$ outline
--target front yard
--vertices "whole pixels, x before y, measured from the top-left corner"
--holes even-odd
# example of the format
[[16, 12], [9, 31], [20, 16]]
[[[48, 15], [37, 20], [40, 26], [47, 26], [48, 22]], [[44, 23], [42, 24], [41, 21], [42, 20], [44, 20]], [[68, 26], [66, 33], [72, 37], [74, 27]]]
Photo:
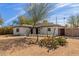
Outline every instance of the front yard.
[[[7, 48], [8, 46], [7, 45], [10, 45], [13, 40], [13, 42], [16, 42], [18, 39], [15, 39], [15, 38], [25, 38], [25, 36], [16, 36], [16, 37], [15, 36], [13, 37], [11, 36], [11, 37], [8, 36], [0, 36], [0, 55], [15, 55], [16, 56], [16, 55], [24, 55], [24, 56], [28, 56], [28, 55], [36, 56], [36, 55], [38, 56], [38, 55], [41, 56], [44, 55], [44, 56], [47, 56], [50, 55], [50, 56], [72, 56], [72, 55], [75, 55], [78, 56], [79, 55], [79, 41], [78, 38], [69, 38], [67, 40], [68, 41], [68, 45], [63, 47], [60, 46], [59, 48], [57, 48], [56, 50], [50, 50], [49, 52], [47, 52], [48, 50], [47, 48], [43, 47], [42, 48], [37, 45], [34, 45], [34, 44], [28, 45], [27, 43], [26, 45], [24, 44], [24, 47], [23, 46], [20, 46], [20, 45], [23, 45], [23, 44], [19, 44], [19, 46], [18, 47], [9, 47], [9, 48]], [[1, 46], [3, 48], [3, 46], [4, 46], [4, 49], [1, 49]], [[27, 40], [27, 37], [26, 37], [26, 40]], [[11, 41], [10, 38], [11, 38]], [[4, 38], [2, 39], [2, 38]], [[8, 44], [6, 45], [6, 44]], [[30, 38], [30, 37], [29, 37]], [[42, 37], [41, 37], [42, 38]], [[17, 43], [16, 43], [17, 44]], [[4, 45], [5, 45], [5, 46]], [[10, 48], [10, 49], [9, 49]]]

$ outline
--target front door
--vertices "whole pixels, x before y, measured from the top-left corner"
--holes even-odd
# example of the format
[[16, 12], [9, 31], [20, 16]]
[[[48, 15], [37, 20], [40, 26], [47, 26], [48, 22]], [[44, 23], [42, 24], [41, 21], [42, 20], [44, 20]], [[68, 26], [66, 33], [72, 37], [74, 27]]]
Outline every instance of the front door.
[[38, 28], [36, 28], [36, 34], [38, 34]]
[[65, 30], [63, 29], [59, 29], [59, 35], [61, 36], [65, 35]]
[[33, 34], [33, 29], [31, 27], [31, 34]]
[[38, 28], [31, 28], [31, 34], [38, 34]]

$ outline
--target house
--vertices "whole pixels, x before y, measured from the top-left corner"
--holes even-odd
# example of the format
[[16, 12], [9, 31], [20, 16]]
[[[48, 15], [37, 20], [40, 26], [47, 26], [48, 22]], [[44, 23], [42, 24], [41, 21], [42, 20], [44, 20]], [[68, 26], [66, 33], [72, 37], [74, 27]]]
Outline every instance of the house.
[[64, 35], [65, 34], [64, 31], [65, 33], [64, 26], [58, 25], [59, 24], [55, 25], [57, 24], [48, 23], [47, 25], [43, 23], [39, 23], [34, 26], [30, 25], [25, 25], [15, 26], [13, 30], [13, 34], [16, 35], [24, 35], [35, 34], [48, 35], [46, 34], [51, 35]]

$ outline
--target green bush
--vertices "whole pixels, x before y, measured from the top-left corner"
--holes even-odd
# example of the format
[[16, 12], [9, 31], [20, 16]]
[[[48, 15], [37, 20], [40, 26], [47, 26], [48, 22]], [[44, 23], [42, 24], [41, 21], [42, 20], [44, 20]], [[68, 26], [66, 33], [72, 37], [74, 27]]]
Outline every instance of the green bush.
[[57, 37], [56, 40], [58, 41], [59, 45], [63, 46], [66, 45], [67, 42], [65, 38], [63, 37]]
[[53, 39], [51, 43], [51, 48], [57, 49], [56, 48], [58, 47], [58, 43], [59, 44], [57, 40]]
[[55, 49], [59, 46], [65, 46], [67, 42], [65, 38], [63, 37], [47, 37], [49, 38], [45, 38], [39, 41], [39, 46], [43, 47], [47, 47], [49, 49]]
[[46, 47], [50, 49], [56, 49], [58, 46], [58, 41], [51, 37], [47, 37], [49, 38], [45, 38], [39, 41], [39, 45], [42, 47]]
[[13, 27], [9, 26], [5, 27], [1, 27], [0, 30], [0, 35], [11, 34], [13, 33]]

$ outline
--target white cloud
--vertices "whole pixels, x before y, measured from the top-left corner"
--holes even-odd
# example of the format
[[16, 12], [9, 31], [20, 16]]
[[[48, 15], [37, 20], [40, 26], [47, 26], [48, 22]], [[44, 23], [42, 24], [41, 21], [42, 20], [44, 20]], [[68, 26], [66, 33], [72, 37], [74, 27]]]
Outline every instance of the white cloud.
[[25, 12], [24, 10], [22, 11], [18, 14], [6, 21], [4, 24], [6, 24], [14, 20], [18, 17], [26, 13]]
[[75, 4], [70, 5], [70, 7], [79, 7], [79, 3]]
[[[56, 22], [54, 20], [56, 19], [56, 15], [58, 19], [58, 23], [60, 23], [64, 24], [63, 21], [63, 20], [65, 16], [66, 20], [70, 17], [68, 16], [79, 14], [79, 7], [78, 9], [79, 4], [74, 4], [70, 3], [72, 4], [59, 4], [55, 5], [58, 6], [53, 10], [49, 11], [52, 12], [53, 12], [64, 7], [71, 7], [71, 8], [64, 11], [62, 11], [58, 13], [51, 15], [49, 18], [51, 22]], [[64, 9], [63, 8], [63, 10], [64, 10]]]
[[[51, 15], [50, 18], [54, 16], [62, 17], [65, 16], [63, 17], [74, 15], [79, 14], [79, 8], [77, 7], [73, 8], [71, 8], [66, 10], [62, 12], [62, 11], [58, 13]], [[74, 3], [73, 5], [75, 6]], [[69, 6], [71, 6], [70, 4]], [[64, 10], [64, 9], [63, 8], [63, 10]]]
[[57, 4], [56, 7], [57, 8], [53, 8], [55, 9], [48, 11], [50, 12], [48, 13], [53, 12], [58, 9], [62, 8], [71, 4], [72, 3], [59, 3], [61, 4]]

